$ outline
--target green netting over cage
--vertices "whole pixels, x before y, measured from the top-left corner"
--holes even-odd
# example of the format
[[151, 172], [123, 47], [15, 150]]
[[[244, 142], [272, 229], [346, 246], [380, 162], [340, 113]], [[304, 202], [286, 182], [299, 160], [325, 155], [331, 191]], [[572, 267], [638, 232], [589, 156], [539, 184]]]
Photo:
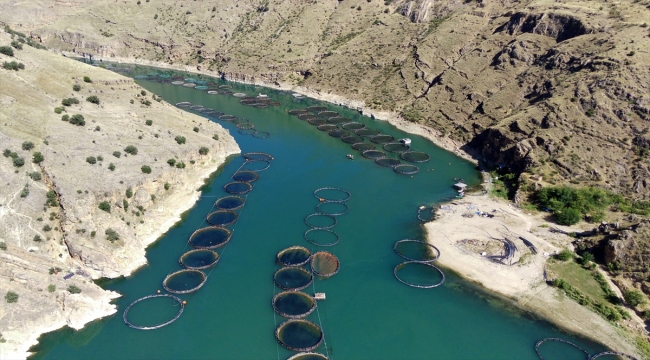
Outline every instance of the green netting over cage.
[[418, 163], [429, 161], [430, 157], [427, 153], [413, 151], [409, 151], [401, 154], [400, 157], [407, 162]]
[[378, 159], [383, 158], [387, 155], [381, 151], [375, 150], [367, 150], [362, 152], [362, 156], [363, 156], [370, 159]]
[[242, 165], [242, 169], [244, 170], [256, 172], [260, 172], [265, 170], [269, 168], [270, 166], [270, 162], [265, 160], [248, 160]]
[[305, 293], [296, 291], [287, 291], [276, 294], [273, 298], [272, 303], [273, 309], [280, 315], [287, 318], [297, 319], [305, 317], [312, 313], [316, 308], [316, 300], [311, 296]]
[[235, 116], [226, 114], [219, 117], [219, 120], [227, 121], [231, 121], [235, 120]]
[[334, 202], [343, 202], [348, 201], [351, 197], [351, 193], [345, 189], [332, 187], [324, 187], [315, 190], [313, 194], [321, 202], [327, 202], [325, 201]]
[[148, 76], [146, 75], [138, 75], [134, 76], [134, 79], [139, 80], [149, 79], [148, 78]]
[[191, 83], [187, 82], [182, 85], [183, 87], [192, 88], [198, 86], [194, 83]]
[[249, 192], [253, 189], [253, 187], [250, 183], [244, 182], [232, 182], [225, 185], [224, 186], [224, 190], [229, 193], [234, 194], [245, 194]]
[[294, 355], [288, 358], [287, 360], [328, 360], [328, 357], [322, 354], [313, 352], [303, 352]]
[[327, 111], [327, 108], [322, 106], [311, 106], [306, 109], [311, 112], [316, 113], [324, 111]]
[[394, 137], [389, 135], [383, 134], [379, 135], [378, 135], [371, 137], [370, 136], [370, 140], [375, 143], [380, 144], [388, 143], [394, 141]]
[[325, 201], [318, 204], [316, 208], [317, 212], [326, 215], [335, 216], [339, 216], [343, 215], [347, 213], [349, 209], [345, 203], [339, 202], [333, 202]]
[[277, 255], [277, 261], [281, 264], [285, 266], [300, 266], [306, 264], [309, 260], [311, 256], [311, 251], [305, 247], [299, 246], [292, 246], [281, 251]]
[[200, 270], [208, 268], [213, 266], [217, 263], [219, 259], [219, 255], [215, 252], [211, 250], [205, 249], [194, 249], [182, 254], [179, 260], [180, 265], [186, 268], [191, 269]]
[[353, 149], [361, 151], [373, 150], [375, 149], [375, 145], [371, 143], [356, 143], [351, 146]]
[[201, 288], [207, 280], [207, 275], [201, 271], [190, 269], [184, 269], [172, 273], [165, 278], [162, 284], [165, 290], [171, 293], [178, 294], [185, 294], [193, 292]]
[[202, 108], [204, 109], [200, 109], [199, 112], [206, 113], [213, 113], [214, 111], [214, 109], [210, 108]]
[[336, 138], [340, 138], [351, 135], [350, 134], [350, 131], [340, 129], [336, 129], [328, 132], [329, 135]]
[[303, 109], [293, 109], [288, 111], [288, 113], [291, 115], [298, 115], [308, 113], [308, 111]]
[[326, 120], [318, 118], [314, 118], [309, 120], [308, 121], [309, 124], [318, 126], [321, 125], [326, 124]]
[[308, 121], [314, 119], [318, 119], [318, 117], [317, 116], [310, 113], [307, 113], [298, 115], [299, 120]]
[[342, 125], [341, 126], [342, 128], [348, 130], [360, 130], [366, 127], [365, 126], [363, 123], [357, 122], [349, 122]]
[[321, 124], [323, 125], [319, 125], [317, 128], [322, 131], [326, 131], [328, 132], [332, 130], [334, 130], [338, 128], [338, 126], [333, 124]]
[[158, 76], [162, 79], [170, 79], [171, 77], [171, 75], [169, 74], [161, 74]]
[[229, 242], [232, 234], [231, 231], [225, 228], [214, 226], [197, 229], [190, 237], [189, 242], [191, 246], [197, 249], [214, 249], [223, 246]]
[[188, 83], [196, 83], [197, 79], [193, 78], [189, 77], [191, 78], [185, 78], [184, 81]]
[[[152, 330], [161, 328], [172, 323], [180, 317], [184, 309], [184, 305], [181, 299], [173, 295], [167, 294], [156, 294], [143, 297], [138, 299], [129, 305], [125, 310], [123, 314], [123, 320], [128, 327], [140, 330]], [[135, 312], [141, 314], [140, 316], [136, 315], [129, 318], [129, 313], [134, 308], [143, 310]]]
[[376, 136], [380, 134], [380, 131], [375, 129], [374, 129], [364, 128], [366, 129], [362, 129], [355, 131], [355, 134], [359, 136], [367, 137], [371, 137]]
[[311, 268], [314, 274], [323, 277], [329, 277], [334, 275], [339, 272], [340, 267], [340, 263], [337, 257], [333, 254], [329, 252], [324, 251], [320, 251], [313, 254], [311, 260]]
[[325, 229], [308, 229], [304, 234], [305, 240], [314, 245], [319, 246], [333, 246], [337, 244], [340, 240], [339, 235], [333, 231]]
[[232, 224], [237, 221], [238, 217], [237, 213], [230, 210], [219, 210], [212, 212], [207, 215], [206, 220], [210, 225], [217, 226], [227, 226]]
[[383, 145], [383, 149], [389, 152], [396, 153], [402, 153], [406, 152], [410, 150], [410, 146], [399, 142], [392, 142], [390, 143], [386, 143]]
[[219, 85], [218, 88], [221, 89], [231, 89], [233, 88], [229, 85]]
[[351, 122], [351, 119], [343, 117], [333, 117], [328, 119], [328, 122], [335, 125], [342, 124], [346, 123]]
[[394, 250], [398, 255], [409, 261], [424, 262], [431, 262], [437, 260], [440, 256], [440, 250], [433, 245], [429, 243], [417, 240], [406, 239], [395, 242]]
[[401, 164], [394, 167], [393, 168], [394, 171], [400, 174], [411, 175], [415, 174], [419, 172], [419, 168], [416, 166], [408, 164]]
[[359, 136], [353, 135], [349, 136], [346, 136], [341, 138], [342, 141], [346, 143], [351, 144], [362, 143], [364, 140], [364, 138]]
[[245, 201], [245, 199], [241, 197], [237, 196], [228, 196], [218, 200], [215, 204], [215, 205], [217, 209], [228, 210], [234, 210], [238, 209], [244, 205]]
[[305, 288], [311, 284], [313, 280], [313, 276], [311, 272], [299, 267], [283, 267], [277, 271], [274, 275], [274, 280], [277, 286], [285, 290], [300, 290]]
[[198, 85], [194, 88], [197, 90], [207, 90], [208, 88], [208, 86], [202, 85]]
[[255, 172], [251, 171], [237, 171], [232, 177], [233, 180], [240, 182], [253, 182], [259, 179], [259, 174]]
[[275, 332], [276, 340], [284, 347], [293, 351], [310, 351], [315, 349], [320, 345], [323, 340], [323, 333], [319, 326], [305, 319], [291, 319], [279, 325]]
[[408, 286], [419, 288], [432, 288], [437, 287], [443, 284], [445, 280], [445, 275], [440, 269], [430, 263], [411, 261], [407, 261], [396, 266], [394, 270], [394, 275], [397, 280]]
[[394, 168], [395, 167], [401, 164], [401, 161], [397, 159], [387, 158], [381, 158], [375, 160], [376, 163], [381, 166]]
[[182, 85], [186, 82], [179, 80], [175, 80], [177, 81], [172, 81], [171, 84], [174, 85]]
[[320, 111], [322, 112], [318, 112], [318, 114], [319, 116], [327, 119], [327, 118], [336, 117], [339, 115], [337, 112], [331, 111]]

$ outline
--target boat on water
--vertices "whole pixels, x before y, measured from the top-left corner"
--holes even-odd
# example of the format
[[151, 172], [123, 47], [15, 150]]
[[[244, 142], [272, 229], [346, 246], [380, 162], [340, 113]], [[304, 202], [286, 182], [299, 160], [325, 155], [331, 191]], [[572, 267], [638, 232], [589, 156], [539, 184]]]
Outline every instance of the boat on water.
[[351, 154], [347, 154], [347, 158], [352, 159], [354, 159], [354, 156]]
[[256, 97], [261, 98], [268, 98], [268, 95], [264, 94], [258, 93], [258, 96]]
[[411, 139], [409, 138], [402, 138], [404, 139], [399, 139], [399, 142], [406, 145], [410, 145], [411, 143]]

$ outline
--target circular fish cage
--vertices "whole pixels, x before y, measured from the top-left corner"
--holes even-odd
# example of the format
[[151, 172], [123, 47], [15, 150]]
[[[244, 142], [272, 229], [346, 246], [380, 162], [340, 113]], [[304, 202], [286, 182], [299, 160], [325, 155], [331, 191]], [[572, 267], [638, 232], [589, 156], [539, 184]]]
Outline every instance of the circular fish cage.
[[410, 150], [410, 146], [399, 142], [390, 142], [392, 143], [387, 143], [383, 145], [383, 149], [386, 151], [394, 153], [404, 153]]
[[237, 123], [236, 126], [239, 129], [245, 130], [249, 129], [253, 129], [255, 125], [249, 122], [240, 122], [242, 123]]
[[306, 108], [308, 109], [307, 110], [314, 113], [318, 113], [323, 111], [327, 111], [327, 108], [322, 106], [310, 106]]
[[400, 174], [409, 175], [415, 174], [419, 172], [419, 168], [417, 166], [406, 164], [401, 164], [394, 167], [393, 168], [395, 172]]
[[238, 132], [239, 134], [246, 135], [252, 135], [257, 131], [254, 129], [239, 129]]
[[269, 161], [274, 159], [273, 156], [267, 153], [259, 152], [250, 152], [242, 154], [242, 158], [243, 157], [248, 160], [258, 160]]
[[[413, 261], [407, 261], [396, 266], [394, 270], [394, 275], [398, 281], [408, 286], [418, 288], [434, 288], [443, 284], [445, 280], [445, 275], [439, 268], [429, 263]], [[436, 277], [440, 278], [440, 281], [436, 282], [430, 282], [429, 280]], [[402, 274], [402, 277], [398, 274], [400, 271], [404, 273], [406, 272], [409, 274]], [[413, 280], [407, 279], [409, 278], [413, 278]]]
[[590, 360], [594, 360], [604, 356], [616, 356], [629, 359], [630, 360], [638, 360], [638, 359], [630, 355], [618, 352], [608, 351], [607, 351], [595, 354], [588, 359]]
[[233, 88], [229, 85], [219, 85], [218, 88], [221, 89], [227, 89], [229, 90]]
[[212, 212], [207, 215], [206, 220], [210, 225], [217, 226], [222, 226], [222, 227], [231, 225], [237, 221], [238, 217], [237, 213], [230, 210], [218, 210], [213, 212]]
[[265, 131], [256, 131], [251, 135], [254, 137], [260, 139], [265, 139], [269, 137], [270, 137], [270, 133]]
[[197, 86], [196, 83], [186, 82], [188, 83], [185, 83], [181, 86], [189, 88], [193, 88]]
[[314, 191], [313, 195], [321, 202], [339, 202], [339, 203], [348, 201], [351, 197], [351, 193], [346, 190], [340, 188], [330, 187], [324, 187], [318, 189]]
[[541, 353], [540, 348], [541, 345], [547, 342], [557, 342], [569, 345], [582, 352], [586, 355], [588, 360], [594, 359], [594, 357], [591, 357], [588, 351], [587, 351], [576, 344], [567, 340], [560, 338], [544, 338], [536, 343], [535, 346], [535, 351], [538, 357], [543, 360], [545, 359]]
[[225, 185], [224, 186], [224, 190], [229, 193], [232, 194], [245, 194], [251, 191], [252, 191], [253, 187], [250, 183], [244, 182], [232, 182]]
[[277, 261], [282, 265], [291, 267], [296, 266], [301, 266], [307, 263], [310, 259], [311, 255], [311, 251], [305, 247], [299, 246], [292, 246], [280, 251], [277, 255]]
[[189, 107], [192, 110], [200, 111], [200, 110], [204, 109], [204, 106], [200, 105], [193, 105]]
[[337, 112], [326, 110], [328, 111], [322, 111], [318, 113], [318, 116], [325, 118], [337, 117], [339, 115]]
[[310, 351], [315, 349], [320, 345], [323, 340], [323, 333], [319, 326], [314, 323], [304, 319], [290, 319], [279, 325], [275, 332], [276, 339], [282, 346], [290, 350], [300, 352]]
[[345, 123], [341, 126], [343, 129], [350, 130], [360, 130], [365, 128], [365, 125], [359, 122], [347, 122], [349, 123]]
[[271, 101], [273, 102], [269, 102], [269, 106], [280, 106], [281, 104], [282, 103], [275, 101]]
[[330, 230], [324, 229], [308, 229], [304, 234], [305, 240], [314, 245], [319, 246], [327, 247], [336, 245], [340, 240], [340, 236], [335, 232]]
[[270, 162], [266, 160], [248, 160], [242, 165], [241, 169], [248, 171], [256, 172], [260, 172], [265, 170], [269, 168], [270, 166]]
[[251, 171], [239, 171], [234, 174], [233, 173], [232, 179], [238, 182], [253, 182], [259, 179], [259, 174], [255, 172]]
[[418, 216], [417, 216], [420, 221], [425, 222], [433, 221], [435, 218], [435, 208], [430, 206], [426, 207], [423, 207], [419, 209], [418, 210]]
[[184, 83], [184, 81], [176, 80], [178, 81], [172, 81], [171, 84], [174, 85], [183, 85]]
[[219, 90], [217, 93], [220, 95], [231, 95], [232, 93], [232, 91], [226, 90]]
[[379, 134], [381, 135], [378, 135], [370, 137], [370, 140], [374, 143], [379, 144], [383, 144], [388, 143], [394, 141], [394, 137], [389, 135], [383, 134]]
[[179, 102], [174, 105], [181, 108], [189, 107], [192, 106], [192, 103], [188, 102]]
[[293, 319], [297, 319], [305, 317], [312, 313], [316, 308], [316, 300], [311, 296], [305, 293], [296, 291], [285, 291], [275, 295], [272, 300], [272, 305], [275, 312], [284, 317]]
[[351, 144], [362, 143], [364, 140], [364, 138], [359, 136], [353, 135], [349, 135], [351, 136], [346, 136], [341, 138], [342, 141], [346, 143]]
[[288, 113], [291, 115], [297, 115], [304, 114], [308, 113], [308, 111], [303, 109], [293, 109], [288, 111]]
[[268, 104], [260, 103], [255, 103], [253, 106], [256, 108], [265, 109], [263, 108], [268, 108], [269, 106]]
[[201, 79], [197, 80], [194, 82], [198, 85], [207, 85], [208, 83], [207, 81], [203, 80], [199, 80]]
[[210, 108], [204, 108], [198, 111], [201, 111], [199, 112], [206, 113], [214, 113], [214, 109]]
[[248, 119], [242, 118], [237, 118], [233, 120], [233, 123], [237, 125], [242, 124], [250, 124], [250, 121]]
[[405, 239], [396, 242], [394, 246], [394, 250], [398, 255], [407, 260], [417, 262], [432, 262], [436, 260], [440, 257], [440, 252], [438, 248], [429, 243], [417, 240]]
[[171, 74], [161, 74], [158, 76], [162, 79], [169, 79], [171, 78]]
[[371, 137], [379, 135], [381, 132], [378, 130], [366, 128], [365, 128], [355, 131], [355, 133], [356, 135], [366, 137]]
[[337, 127], [336, 125], [327, 123], [328, 124], [324, 124], [317, 126], [318, 130], [325, 131], [329, 132], [330, 131], [337, 129], [338, 129], [338, 125]]
[[231, 231], [225, 228], [214, 226], [197, 229], [189, 238], [189, 244], [196, 249], [214, 249], [223, 246], [229, 242], [232, 235]]
[[320, 251], [313, 254], [311, 260], [311, 268], [313, 273], [321, 277], [330, 277], [338, 273], [340, 268], [340, 263], [338, 258], [333, 254], [329, 252], [324, 251]]
[[228, 121], [233, 121], [235, 118], [235, 116], [231, 115], [223, 115], [219, 117], [219, 120]]
[[326, 356], [322, 354], [313, 352], [301, 352], [290, 357], [286, 360], [328, 360], [330, 359]]
[[217, 209], [224, 210], [235, 210], [240, 208], [245, 204], [245, 199], [241, 197], [237, 196], [227, 196], [216, 201], [215, 205]]
[[325, 215], [334, 216], [340, 216], [346, 214], [349, 210], [348, 206], [344, 203], [340, 202], [334, 202], [324, 201], [326, 202], [321, 202], [317, 205], [316, 209], [318, 213]]
[[315, 118], [308, 120], [308, 123], [312, 125], [318, 126], [326, 124], [326, 120], [318, 118]]
[[401, 164], [401, 161], [397, 159], [387, 158], [381, 158], [375, 160], [376, 163], [381, 166], [394, 168], [395, 167]]
[[185, 78], [184, 81], [188, 83], [196, 83], [197, 81], [197, 79], [193, 78]]
[[[161, 328], [172, 323], [178, 319], [182, 314], [184, 309], [184, 305], [182, 300], [176, 296], [168, 294], [156, 294], [143, 297], [136, 300], [127, 307], [124, 311], [123, 315], [123, 319], [126, 325], [134, 329], [143, 330], [152, 330]], [[155, 325], [147, 326], [136, 325], [130, 322], [128, 318], [128, 314], [132, 307], [137, 304], [144, 301], [156, 298], [169, 298], [176, 302], [178, 307], [178, 311], [176, 315], [169, 320]]]
[[318, 117], [317, 116], [310, 113], [305, 113], [298, 115], [298, 117], [301, 120], [306, 121], [314, 119], [318, 119]]
[[171, 293], [178, 294], [187, 294], [196, 291], [202, 287], [207, 280], [206, 274], [201, 271], [192, 269], [182, 269], [184, 270], [179, 270], [170, 274], [164, 279], [162, 284], [165, 290]]
[[283, 267], [277, 271], [274, 275], [274, 281], [277, 286], [285, 290], [295, 291], [304, 289], [310, 285], [313, 281], [313, 277], [312, 273], [300, 267]]
[[311, 214], [305, 217], [304, 221], [306, 225], [312, 228], [317, 229], [329, 229], [335, 226], [337, 222], [336, 218], [332, 216], [319, 213], [314, 213], [316, 214]]
[[199, 85], [195, 86], [195, 89], [198, 90], [207, 90], [208, 88], [208, 86], [202, 85]]
[[330, 123], [336, 125], [347, 123], [351, 122], [351, 119], [343, 117], [332, 117], [327, 120], [329, 124]]
[[135, 78], [133, 79], [140, 80], [148, 79], [148, 75], [137, 75], [133, 77]]
[[385, 158], [386, 154], [384, 152], [376, 150], [367, 150], [362, 152], [362, 156], [371, 159], [378, 159]]
[[220, 92], [213, 90], [208, 90], [207, 93], [211, 95], [216, 95]]
[[401, 154], [400, 157], [405, 161], [413, 163], [418, 163], [427, 162], [430, 158], [431, 157], [427, 154], [422, 152], [410, 151]]
[[373, 150], [375, 149], [375, 145], [370, 143], [357, 143], [352, 145], [352, 148], [356, 150], [361, 151]]
[[195, 249], [187, 252], [181, 255], [179, 259], [179, 264], [184, 267], [188, 269], [200, 270], [209, 268], [213, 266], [217, 263], [219, 259], [219, 255], [215, 252], [211, 250], [205, 249]]
[[345, 137], [350, 135], [350, 132], [346, 130], [339, 129], [335, 129], [328, 132], [329, 135], [335, 138], [340, 138]]
[[235, 97], [242, 98], [244, 98], [248, 96], [244, 93], [233, 93], [234, 98]]

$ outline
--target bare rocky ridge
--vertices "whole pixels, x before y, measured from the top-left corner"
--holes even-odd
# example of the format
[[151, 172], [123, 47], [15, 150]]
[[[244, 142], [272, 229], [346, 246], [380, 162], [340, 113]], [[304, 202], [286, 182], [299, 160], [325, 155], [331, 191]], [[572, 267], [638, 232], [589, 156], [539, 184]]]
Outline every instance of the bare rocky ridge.
[[[0, 252], [0, 296], [12, 291], [19, 295], [18, 302], [0, 305], [0, 333], [4, 342], [0, 344], [0, 358], [24, 358], [41, 333], [51, 331], [66, 325], [78, 329], [88, 322], [115, 312], [115, 306], [109, 302], [119, 294], [103, 290], [91, 281], [98, 278], [125, 276], [146, 263], [145, 248], [171, 227], [198, 198], [197, 190], [206, 178], [225, 162], [227, 156], [238, 153], [239, 149], [231, 135], [219, 125], [155, 99], [134, 83], [132, 79], [42, 50], [25, 45], [21, 51], [16, 49], [14, 59], [0, 54], [0, 62], [15, 60], [25, 64], [25, 69], [20, 71], [0, 70], [3, 80], [0, 89], [0, 144], [25, 160], [24, 166], [15, 167], [10, 156], [0, 157], [0, 242], [8, 247]], [[76, 97], [80, 102], [67, 107], [61, 115], [52, 110], [68, 97]], [[62, 115], [82, 114], [86, 124], [79, 126], [61, 120]], [[34, 152], [42, 152], [44, 159], [40, 164], [32, 163]], [[170, 167], [168, 158], [185, 163], [185, 168]], [[10, 44], [9, 34], [0, 33], [0, 44]], [[137, 148], [137, 155], [127, 154], [124, 149], [131, 144]], [[106, 232], [110, 228], [120, 239], [110, 242]], [[71, 285], [81, 288], [81, 293], [73, 294], [65, 290]], [[99, 105], [88, 102], [86, 98], [95, 95], [100, 99]], [[23, 150], [22, 143], [28, 141], [34, 144], [34, 149]], [[99, 204], [110, 204], [110, 213], [99, 208]], [[175, 142], [176, 135], [185, 137], [185, 144]], [[208, 148], [207, 156], [199, 154], [200, 146]], [[141, 171], [143, 164], [151, 167], [151, 174]], [[48, 191], [55, 195], [50, 203], [46, 203]], [[29, 177], [30, 172], [40, 174], [40, 180]], [[69, 273], [76, 274], [67, 281], [62, 278]], [[88, 156], [97, 159], [93, 165], [87, 161]], [[80, 91], [72, 91], [75, 84], [82, 86]], [[84, 82], [83, 76], [88, 76], [93, 82]], [[150, 127], [145, 120], [152, 120]]]

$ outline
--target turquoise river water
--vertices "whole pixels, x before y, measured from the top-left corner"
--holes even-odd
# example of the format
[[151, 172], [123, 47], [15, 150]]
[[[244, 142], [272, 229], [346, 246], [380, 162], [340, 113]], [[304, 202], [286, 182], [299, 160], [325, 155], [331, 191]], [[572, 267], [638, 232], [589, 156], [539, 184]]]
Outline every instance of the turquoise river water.
[[[216, 121], [231, 132], [244, 153], [254, 151], [271, 153], [275, 158], [267, 170], [262, 171], [235, 225], [232, 239], [226, 247], [217, 250], [222, 257], [214, 269], [205, 271], [209, 276], [206, 284], [196, 293], [179, 296], [188, 302], [182, 315], [175, 323], [157, 330], [143, 331], [127, 327], [121, 318], [125, 307], [140, 297], [162, 290], [161, 282], [170, 272], [180, 269], [177, 258], [188, 249], [187, 240], [192, 232], [206, 224], [204, 220], [218, 198], [226, 195], [222, 188], [245, 160], [240, 156], [232, 157], [203, 187], [201, 200], [170, 230], [147, 250], [148, 265], [126, 278], [100, 281], [100, 286], [124, 295], [115, 301], [118, 311], [115, 315], [93, 322], [79, 332], [66, 328], [42, 336], [33, 359], [286, 359], [295, 353], [279, 345], [274, 336], [275, 328], [285, 320], [273, 311], [270, 299], [281, 290], [273, 283], [273, 274], [279, 267], [275, 261], [277, 252], [292, 245], [333, 252], [341, 262], [340, 272], [329, 279], [317, 279], [304, 292], [325, 292], [327, 297], [307, 319], [322, 327], [326, 340], [316, 351], [335, 359], [537, 359], [533, 345], [544, 337], [562, 337], [575, 342], [592, 353], [604, 350], [601, 346], [562, 332], [549, 324], [517, 311], [447, 271], [445, 284], [432, 290], [407, 287], [394, 278], [393, 269], [403, 261], [393, 250], [393, 244], [400, 239], [423, 239], [422, 228], [416, 216], [419, 205], [431, 205], [454, 198], [453, 178], [462, 178], [471, 185], [480, 182], [480, 174], [471, 163], [437, 147], [424, 138], [402, 132], [386, 122], [367, 118], [352, 110], [310, 99], [297, 100], [289, 93], [229, 82], [234, 91], [256, 96], [260, 91], [281, 104], [263, 109], [240, 104], [240, 99], [230, 95], [210, 95], [205, 91], [139, 78], [140, 85], [172, 104], [187, 101], [250, 120], [257, 130], [269, 132], [270, 137], [263, 139], [237, 133], [236, 124], [207, 117], [205, 121]], [[349, 145], [308, 123], [288, 114], [287, 110], [320, 105], [396, 138], [411, 138], [413, 148], [431, 155], [431, 161], [420, 164], [420, 172], [412, 176], [398, 174], [363, 157]], [[318, 202], [313, 193], [318, 187], [342, 187], [351, 193], [348, 213], [338, 217], [338, 224], [332, 229], [340, 235], [340, 242], [333, 247], [319, 248], [305, 241], [303, 234], [308, 228], [303, 219], [314, 212]], [[158, 300], [135, 305], [129, 315], [133, 322], [152, 324], [171, 318], [178, 309], [170, 300]], [[583, 355], [564, 344], [548, 343], [541, 347], [546, 359], [581, 359]], [[134, 67], [128, 76], [148, 74], [156, 69]], [[346, 154], [354, 154], [354, 160], [347, 159]], [[227, 82], [204, 78], [219, 84]]]

